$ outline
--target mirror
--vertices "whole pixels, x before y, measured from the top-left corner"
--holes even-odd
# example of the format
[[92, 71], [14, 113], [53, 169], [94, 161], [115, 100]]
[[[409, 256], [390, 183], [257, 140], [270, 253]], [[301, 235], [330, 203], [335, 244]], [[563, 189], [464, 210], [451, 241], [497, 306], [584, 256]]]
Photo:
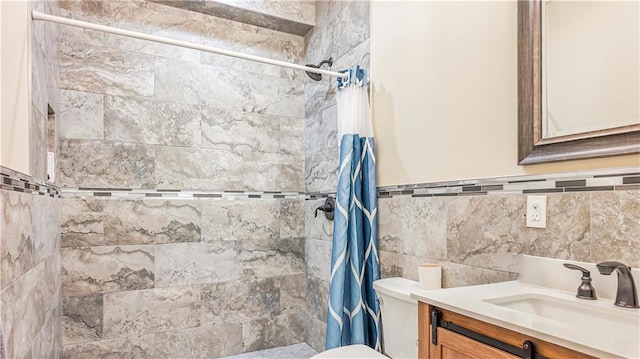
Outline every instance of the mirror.
[[519, 0], [518, 5], [518, 129], [519, 134], [518, 159], [520, 165], [636, 153], [640, 153], [640, 1]]

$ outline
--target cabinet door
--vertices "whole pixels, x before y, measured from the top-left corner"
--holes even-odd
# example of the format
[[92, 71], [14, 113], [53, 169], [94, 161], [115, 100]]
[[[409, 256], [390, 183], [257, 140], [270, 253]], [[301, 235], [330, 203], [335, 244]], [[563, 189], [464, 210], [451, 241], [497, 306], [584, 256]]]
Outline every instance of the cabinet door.
[[474, 359], [481, 358], [504, 359], [514, 359], [519, 357], [500, 350], [440, 327], [437, 330], [437, 346], [431, 346], [432, 349], [431, 358], [452, 359]]

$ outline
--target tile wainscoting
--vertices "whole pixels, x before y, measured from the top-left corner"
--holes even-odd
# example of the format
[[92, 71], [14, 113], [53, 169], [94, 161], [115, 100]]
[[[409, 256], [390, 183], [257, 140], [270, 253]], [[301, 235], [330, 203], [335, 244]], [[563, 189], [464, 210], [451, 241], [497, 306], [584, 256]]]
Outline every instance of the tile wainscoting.
[[[640, 266], [640, 168], [619, 168], [605, 170], [403, 185], [378, 188], [378, 221], [379, 255], [382, 277], [401, 277], [418, 280], [417, 265], [424, 262], [437, 262], [443, 265], [443, 287], [453, 287], [491, 283], [516, 279], [518, 274], [518, 255], [522, 254], [590, 262], [617, 260], [634, 267]], [[334, 191], [307, 192], [305, 223], [307, 283], [307, 302], [310, 319], [308, 343], [319, 351], [323, 348], [326, 322], [333, 223], [313, 216], [314, 209], [322, 204], [328, 195], [336, 196]], [[526, 197], [528, 193], [547, 194], [547, 229], [525, 227]]]
[[[219, 191], [147, 191], [127, 189], [61, 189], [3, 168], [3, 208], [17, 208], [19, 202], [45, 200], [60, 208], [59, 225], [52, 222], [41, 227], [61, 229], [57, 235], [61, 253], [40, 264], [42, 273], [56, 273], [45, 266], [62, 265], [62, 333], [65, 357], [134, 351], [147, 358], [156, 355], [221, 356], [303, 342], [322, 350], [326, 318], [331, 244], [333, 223], [322, 217], [314, 218], [314, 211], [330, 193], [310, 193]], [[413, 185], [379, 189], [379, 249], [382, 277], [400, 276], [416, 280], [418, 263], [436, 261], [443, 264], [443, 286], [451, 287], [511, 280], [517, 278], [517, 253], [590, 262], [615, 259], [635, 267], [640, 266], [640, 192], [635, 188], [638, 175], [634, 168], [589, 172]], [[548, 193], [548, 227], [542, 230], [524, 227], [526, 191], [542, 187], [547, 188], [586, 188], [579, 192]], [[4, 273], [23, 274], [28, 267], [16, 262]], [[431, 190], [456, 190], [458, 195], [424, 196]], [[607, 190], [588, 190], [593, 181], [606, 181]], [[485, 193], [463, 193], [466, 187], [493, 188]], [[212, 335], [225, 337], [225, 341], [204, 340]], [[5, 211], [5, 222], [15, 220]], [[28, 248], [43, 247], [33, 242]], [[167, 345], [169, 339], [181, 345]], [[579, 187], [557, 187], [569, 184]], [[44, 202], [34, 207], [47, 207]]]
[[61, 271], [59, 208], [60, 204], [56, 188], [37, 179], [0, 167], [0, 171], [3, 184], [0, 193], [0, 317], [5, 342], [0, 347], [6, 348], [6, 358], [57, 358], [62, 348], [60, 325]]

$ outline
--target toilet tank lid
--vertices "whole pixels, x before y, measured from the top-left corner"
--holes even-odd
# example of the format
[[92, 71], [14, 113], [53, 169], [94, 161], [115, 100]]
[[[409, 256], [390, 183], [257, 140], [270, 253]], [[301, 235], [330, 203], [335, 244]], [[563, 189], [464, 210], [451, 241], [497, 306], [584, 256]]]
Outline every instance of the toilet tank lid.
[[377, 293], [380, 293], [394, 297], [401, 300], [413, 303], [417, 303], [417, 300], [411, 298], [411, 293], [421, 289], [419, 282], [403, 278], [397, 277], [395, 278], [391, 278], [381, 279], [374, 282], [373, 286]]

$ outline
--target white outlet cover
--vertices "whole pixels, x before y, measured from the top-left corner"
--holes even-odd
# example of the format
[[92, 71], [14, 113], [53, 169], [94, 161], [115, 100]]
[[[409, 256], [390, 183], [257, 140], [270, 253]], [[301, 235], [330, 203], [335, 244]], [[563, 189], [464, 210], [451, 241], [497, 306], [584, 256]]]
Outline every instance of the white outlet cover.
[[546, 228], [546, 210], [547, 196], [527, 196], [526, 226], [533, 228]]

